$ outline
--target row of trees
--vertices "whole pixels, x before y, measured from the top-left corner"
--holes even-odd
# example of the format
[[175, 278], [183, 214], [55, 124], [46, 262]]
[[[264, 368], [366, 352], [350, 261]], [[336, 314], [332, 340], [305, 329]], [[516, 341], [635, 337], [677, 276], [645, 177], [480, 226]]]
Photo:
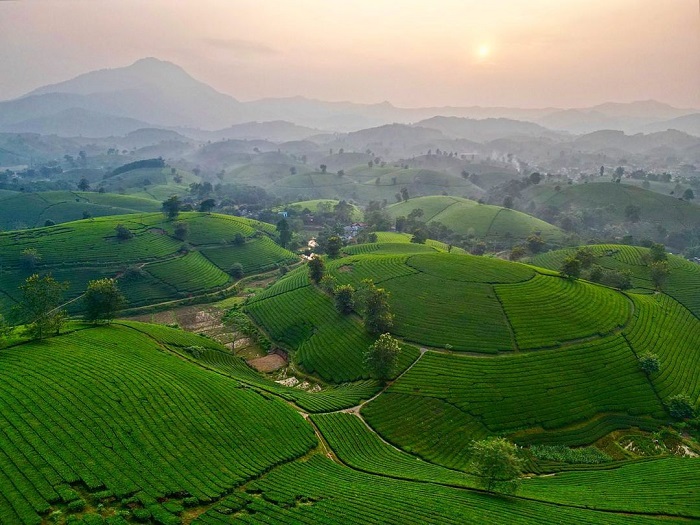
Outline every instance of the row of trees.
[[[26, 335], [33, 339], [43, 339], [52, 335], [58, 335], [64, 323], [68, 317], [67, 311], [63, 308], [63, 294], [68, 288], [68, 282], [59, 282], [50, 274], [45, 275], [33, 274], [20, 286], [21, 298], [13, 313], [17, 324], [23, 323]], [[125, 306], [126, 302], [118, 287], [115, 279], [105, 278], [91, 281], [82, 297], [85, 320], [95, 323], [108, 323], [112, 321], [117, 312]], [[6, 337], [11, 329], [7, 320], [0, 316], [0, 337]]]

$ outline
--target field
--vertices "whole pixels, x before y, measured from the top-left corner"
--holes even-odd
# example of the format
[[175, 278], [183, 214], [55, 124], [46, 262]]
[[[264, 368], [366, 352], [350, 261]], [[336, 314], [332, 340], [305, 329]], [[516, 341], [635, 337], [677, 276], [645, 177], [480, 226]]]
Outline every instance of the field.
[[531, 186], [523, 198], [534, 202], [537, 207], [554, 206], [562, 210], [591, 209], [601, 209], [607, 222], [623, 223], [627, 221], [624, 208], [632, 204], [640, 207], [640, 221], [649, 222], [656, 226], [663, 227], [669, 232], [692, 228], [700, 222], [700, 207], [672, 196], [658, 193], [632, 185], [607, 182], [597, 182], [588, 184], [564, 185], [558, 192], [552, 184]]
[[[35, 229], [0, 233], [0, 257], [3, 263], [0, 273], [0, 307], [9, 308], [18, 298], [18, 287], [31, 272], [22, 266], [22, 251], [27, 248], [36, 249], [41, 257], [34, 271], [53, 274], [56, 279], [71, 283], [65, 299], [75, 298], [83, 292], [89, 280], [104, 277], [117, 277], [130, 305], [135, 306], [196, 295], [221, 289], [233, 281], [227, 273], [235, 262], [241, 262], [245, 273], [255, 273], [297, 260], [292, 253], [279, 247], [268, 236], [275, 226], [236, 217], [189, 212], [181, 214], [178, 220], [187, 225], [188, 232], [184, 242], [175, 237], [173, 222], [165, 220], [162, 214], [137, 214], [97, 218]], [[121, 224], [132, 232], [133, 238], [123, 240], [117, 239], [115, 227]], [[245, 243], [237, 246], [233, 241], [237, 233], [244, 235]]]
[[[663, 293], [651, 293], [640, 247], [594, 246], [599, 264], [618, 269], [631, 268], [637, 293], [623, 292], [589, 282], [561, 277], [556, 270], [568, 251], [546, 253], [530, 262], [550, 268], [458, 253], [441, 243], [411, 244], [408, 235], [383, 232], [373, 244], [348, 247], [343, 257], [326, 261], [326, 271], [339, 283], [359, 287], [364, 278], [387, 290], [402, 354], [387, 383], [373, 379], [362, 353], [374, 341], [357, 313], [339, 314], [330, 296], [310, 281], [304, 264], [246, 298], [242, 308], [274, 346], [289, 352], [290, 364], [283, 374], [260, 374], [220, 343], [178, 329], [129, 321], [94, 327], [71, 321], [64, 334], [41, 342], [12, 341], [14, 346], [0, 350], [0, 523], [118, 525], [128, 523], [177, 524], [276, 523], [673, 523], [700, 519], [700, 472], [696, 456], [700, 449], [689, 435], [667, 430], [670, 420], [665, 404], [672, 395], [687, 394], [697, 406], [700, 389], [700, 322], [693, 310], [696, 273], [692, 264], [671, 257], [672, 274]], [[192, 213], [180, 215], [189, 228], [185, 241], [174, 239], [174, 226], [159, 214], [135, 214], [0, 234], [4, 283], [21, 284], [20, 249], [32, 245], [43, 255], [38, 268], [76, 282], [70, 293], [78, 293], [90, 277], [128, 270], [120, 279], [129, 298], [144, 304], [203, 294], [232, 285], [227, 269], [239, 262], [248, 275], [294, 259], [269, 238], [275, 227], [234, 217]], [[497, 496], [484, 492], [472, 469], [472, 441], [501, 435], [516, 443], [527, 473], [514, 497]], [[533, 445], [570, 447], [573, 460], [537, 459]], [[638, 356], [649, 350], [658, 355], [661, 371], [647, 375], [639, 367]], [[677, 448], [647, 453], [628, 444], [628, 438], [653, 445], [656, 438]], [[600, 464], [585, 463], [583, 445], [610, 455]], [[130, 227], [135, 237], [119, 242], [113, 237], [118, 222]], [[314, 386], [290, 387], [278, 382], [291, 374]], [[238, 246], [232, 240], [240, 233], [246, 242]]]
[[30, 228], [43, 226], [48, 221], [59, 223], [74, 221], [84, 218], [84, 212], [94, 217], [132, 213], [160, 211], [160, 202], [138, 197], [92, 192], [51, 191], [34, 193], [14, 192], [9, 192], [0, 193], [0, 231]]
[[479, 204], [474, 201], [458, 197], [452, 197], [435, 195], [424, 197], [412, 198], [405, 202], [394, 204], [388, 207], [389, 214], [394, 218], [401, 216], [408, 216], [413, 209], [421, 209], [425, 213], [420, 219], [426, 223], [435, 222], [440, 222], [455, 232], [462, 235], [470, 235], [486, 241], [521, 241], [537, 231], [547, 241], [557, 243], [563, 240], [564, 234], [559, 228], [541, 220], [518, 211], [485, 204]]

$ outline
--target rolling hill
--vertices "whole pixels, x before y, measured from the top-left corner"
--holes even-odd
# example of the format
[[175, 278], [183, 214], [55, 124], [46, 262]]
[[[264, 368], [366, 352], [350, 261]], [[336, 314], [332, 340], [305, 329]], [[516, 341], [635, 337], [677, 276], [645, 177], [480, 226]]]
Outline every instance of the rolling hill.
[[439, 222], [461, 235], [472, 235], [486, 241], [523, 240], [537, 231], [547, 241], [556, 243], [564, 240], [564, 232], [549, 223], [515, 210], [484, 204], [458, 197], [438, 196], [416, 197], [390, 206], [386, 209], [392, 217], [407, 216], [415, 209], [422, 209], [424, 214], [420, 219], [424, 223]]
[[3, 192], [0, 196], [0, 230], [11, 230], [43, 226], [48, 221], [60, 223], [83, 219], [86, 212], [91, 217], [160, 211], [160, 203], [154, 200], [130, 196], [91, 192], [54, 191], [50, 192], [25, 193], [21, 192]]
[[[190, 212], [181, 214], [177, 222], [167, 221], [161, 213], [112, 216], [77, 221], [49, 227], [0, 233], [0, 256], [2, 263], [0, 286], [0, 307], [10, 308], [19, 297], [18, 287], [32, 272], [51, 273], [57, 280], [70, 282], [67, 299], [78, 297], [85, 289], [89, 280], [105, 277], [117, 277], [131, 307], [172, 300], [189, 298], [222, 289], [234, 283], [228, 273], [235, 263], [240, 263], [245, 274], [260, 272], [296, 260], [295, 256], [272, 241], [269, 235], [274, 232], [274, 226], [231, 216]], [[34, 269], [23, 267], [21, 252], [27, 248], [36, 249], [40, 257]], [[134, 236], [128, 239], [118, 239], [116, 232], [117, 225], [124, 225]], [[184, 223], [187, 232], [184, 240], [177, 239], [174, 231], [176, 222]], [[234, 244], [234, 237], [240, 233], [246, 241], [241, 245]]]

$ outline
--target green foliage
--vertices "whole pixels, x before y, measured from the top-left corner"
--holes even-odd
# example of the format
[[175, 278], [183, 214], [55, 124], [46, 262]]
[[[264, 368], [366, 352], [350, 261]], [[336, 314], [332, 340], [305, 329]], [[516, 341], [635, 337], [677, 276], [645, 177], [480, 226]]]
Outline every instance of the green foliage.
[[176, 195], [172, 195], [167, 199], [163, 202], [161, 208], [163, 213], [169, 220], [173, 220], [178, 217], [181, 207], [181, 203], [180, 198]]
[[42, 339], [51, 335], [57, 335], [67, 315], [65, 311], [59, 308], [64, 291], [68, 288], [68, 284], [59, 282], [49, 274], [43, 277], [33, 273], [20, 287], [22, 298], [18, 306], [21, 317], [26, 324], [26, 331], [31, 339]]
[[319, 283], [320, 288], [325, 292], [331, 296], [334, 292], [334, 291], [337, 286], [337, 280], [332, 276], [326, 273], [321, 279]]
[[671, 416], [677, 419], [691, 419], [695, 414], [695, 409], [689, 395], [681, 393], [669, 397], [666, 403], [667, 408]]
[[282, 218], [277, 224], [276, 229], [279, 235], [279, 244], [284, 248], [288, 245], [292, 238], [293, 234], [286, 219]]
[[322, 258], [317, 255], [313, 255], [308, 261], [307, 265], [308, 267], [309, 277], [311, 281], [317, 284], [320, 282], [325, 273], [325, 264]]
[[561, 269], [561, 274], [566, 277], [573, 278], [577, 278], [581, 275], [582, 263], [578, 258], [574, 257], [568, 257], [563, 263]]
[[519, 479], [522, 474], [523, 460], [519, 458], [516, 446], [503, 438], [494, 437], [474, 442], [471, 447], [472, 455], [471, 469], [480, 480], [482, 486], [489, 492], [515, 493]]
[[354, 307], [354, 297], [355, 289], [350, 285], [342, 285], [336, 287], [334, 290], [334, 297], [336, 309], [343, 315], [347, 315], [351, 313]]
[[374, 376], [382, 380], [388, 379], [393, 371], [398, 359], [399, 354], [401, 350], [399, 342], [388, 333], [384, 333], [369, 347], [365, 354], [365, 363], [372, 372]]
[[84, 295], [83, 300], [85, 307], [85, 319], [92, 322], [103, 322], [110, 323], [118, 311], [123, 308], [126, 303], [125, 299], [118, 287], [115, 279], [106, 278], [102, 279], [90, 281]]
[[228, 272], [233, 278], [238, 279], [242, 278], [244, 274], [244, 269], [241, 263], [237, 262], [236, 261], [230, 268]]
[[529, 449], [535, 458], [549, 461], [573, 464], [598, 464], [610, 462], [612, 458], [597, 448], [592, 446], [576, 448], [572, 448], [562, 445], [534, 445]]
[[42, 257], [36, 248], [27, 248], [21, 251], [21, 265], [24, 270], [29, 272], [34, 271], [37, 265], [41, 260]]
[[424, 228], [417, 228], [413, 233], [411, 239], [411, 243], [420, 244], [425, 244], [428, 238], [428, 234]]
[[660, 361], [657, 355], [647, 351], [638, 357], [640, 369], [646, 374], [649, 375], [656, 373], [660, 370]]
[[662, 260], [660, 261], [656, 261], [651, 263], [650, 268], [650, 274], [651, 280], [654, 286], [658, 290], [660, 290], [667, 280], [670, 273], [670, 268], [667, 261]]
[[365, 329], [372, 334], [379, 334], [387, 331], [391, 329], [393, 325], [393, 315], [390, 310], [388, 302], [388, 293], [385, 289], [376, 287], [374, 283], [371, 279], [364, 279], [357, 293], [357, 304], [359, 305], [364, 317]]
[[340, 255], [340, 251], [342, 247], [342, 241], [340, 237], [336, 235], [328, 237], [325, 244], [325, 250], [330, 258], [336, 258]]
[[173, 234], [175, 238], [183, 242], [187, 237], [189, 233], [189, 228], [187, 223], [181, 221], [173, 224], [173, 229], [174, 233]]
[[127, 240], [133, 238], [134, 235], [131, 230], [122, 224], [118, 224], [115, 228], [116, 238], [120, 240]]

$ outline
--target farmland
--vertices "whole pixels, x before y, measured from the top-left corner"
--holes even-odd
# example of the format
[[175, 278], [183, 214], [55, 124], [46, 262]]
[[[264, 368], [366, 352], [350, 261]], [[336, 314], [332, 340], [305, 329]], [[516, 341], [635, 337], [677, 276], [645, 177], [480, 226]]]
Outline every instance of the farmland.
[[[686, 286], [697, 275], [681, 260], [672, 259], [668, 293], [651, 294], [641, 248], [592, 247], [599, 265], [633, 269], [635, 289], [628, 293], [554, 272], [568, 252], [550, 252], [530, 261], [547, 268], [448, 251], [442, 243], [412, 244], [406, 234], [379, 233], [376, 243], [347, 247], [342, 257], [326, 260], [326, 272], [338, 283], [359, 287], [366, 278], [387, 291], [401, 353], [387, 383], [376, 380], [364, 361], [364, 351], [376, 339], [365, 330], [360, 313], [339, 314], [330, 295], [309, 280], [307, 266], [294, 268], [248, 296], [240, 308], [290, 361], [283, 374], [257, 372], [226, 346], [176, 328], [119, 320], [106, 327], [71, 323], [62, 335], [40, 342], [18, 342], [0, 352], [0, 462], [0, 521], [11, 523], [167, 523], [367, 523], [396, 523], [512, 522], [643, 523], [700, 518], [697, 458], [677, 457], [697, 449], [695, 442], [670, 430], [666, 401], [683, 393], [696, 403], [700, 393], [700, 320], [681, 300], [694, 301]], [[84, 284], [90, 278], [139, 265], [121, 283], [128, 297], [149, 303], [230, 287], [228, 268], [239, 262], [249, 276], [292, 258], [269, 237], [275, 227], [233, 217], [188, 213], [178, 219], [188, 225], [186, 240], [175, 239], [174, 225], [159, 214], [135, 214], [4, 234], [11, 256], [25, 246], [37, 246], [42, 255], [39, 268]], [[500, 435], [517, 444], [528, 474], [513, 497], [487, 495], [472, 470], [472, 441]], [[660, 435], [675, 447], [646, 457], [638, 445]], [[573, 459], [538, 459], [532, 446], [561, 446]], [[638, 356], [651, 351], [658, 356], [661, 371], [648, 375], [640, 370]], [[113, 237], [117, 221], [134, 232], [127, 251]], [[13, 255], [4, 271], [19, 284], [23, 275], [20, 256]], [[596, 447], [603, 463], [583, 464], [583, 446]], [[313, 389], [285, 386], [286, 373], [312, 383]], [[80, 247], [71, 263], [61, 260], [61, 244]]]
[[[8, 307], [18, 299], [18, 287], [31, 272], [52, 273], [58, 280], [70, 282], [67, 299], [79, 297], [90, 279], [116, 276], [132, 307], [168, 300], [185, 298], [218, 290], [234, 283], [227, 273], [235, 263], [241, 263], [244, 273], [255, 273], [295, 261], [294, 255], [276, 244], [268, 237], [274, 229], [271, 225], [234, 217], [187, 212], [181, 214], [178, 221], [166, 221], [162, 214], [136, 214], [96, 218], [47, 227], [2, 233], [0, 237], [0, 258], [2, 262], [0, 292], [0, 304]], [[31, 270], [23, 266], [22, 251], [29, 248], [37, 251], [39, 257]], [[131, 238], [120, 239], [115, 231], [119, 224], [130, 232]], [[185, 240], [178, 239], [175, 230], [176, 224], [185, 224]], [[243, 243], [233, 244], [237, 234], [242, 235]]]
[[564, 234], [560, 229], [546, 222], [518, 211], [486, 204], [481, 204], [464, 198], [434, 195], [414, 198], [389, 206], [388, 211], [392, 217], [407, 216], [415, 209], [424, 210], [421, 220], [428, 224], [432, 222], [440, 222], [455, 232], [462, 235], [471, 235], [487, 241], [523, 240], [533, 233], [539, 233], [545, 240], [556, 243], [563, 240]]

